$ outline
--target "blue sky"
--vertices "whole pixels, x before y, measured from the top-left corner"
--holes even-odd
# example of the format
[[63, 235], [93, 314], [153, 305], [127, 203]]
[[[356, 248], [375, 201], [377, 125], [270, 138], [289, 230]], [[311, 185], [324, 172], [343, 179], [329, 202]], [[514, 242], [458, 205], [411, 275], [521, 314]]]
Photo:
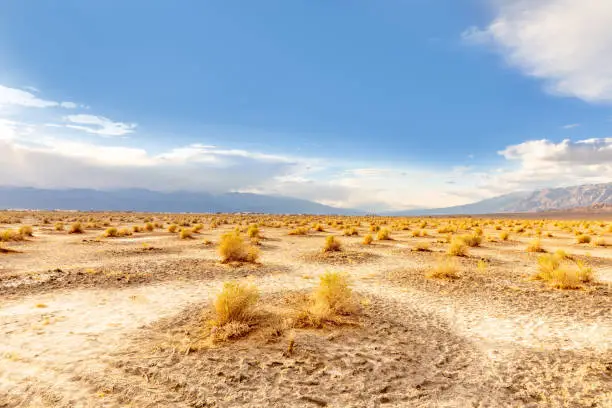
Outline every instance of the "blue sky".
[[244, 191], [295, 196], [334, 205], [375, 210], [442, 206], [461, 204], [519, 189], [608, 181], [612, 176], [612, 141], [610, 136], [612, 86], [612, 7], [607, 0], [592, 0], [587, 8], [569, 0], [524, 1], [520, 0], [405, 0], [338, 2], [310, 1], [170, 1], [104, 0], [48, 2], [25, 0], [0, 5], [0, 160], [20, 170], [0, 180], [0, 184], [58, 188], [75, 187], [110, 188], [144, 187], [159, 190]]

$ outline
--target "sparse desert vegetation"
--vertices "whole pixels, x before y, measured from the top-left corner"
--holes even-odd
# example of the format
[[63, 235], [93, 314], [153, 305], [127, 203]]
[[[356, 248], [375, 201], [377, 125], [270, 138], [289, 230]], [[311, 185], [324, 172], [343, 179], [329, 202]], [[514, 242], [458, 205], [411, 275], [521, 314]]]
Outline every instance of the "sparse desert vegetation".
[[518, 218], [331, 216], [244, 214], [161, 214], [4, 211], [0, 215], [0, 326], [2, 331], [0, 379], [0, 403], [8, 407], [39, 406], [130, 406], [357, 406], [542, 406], [607, 407], [612, 393], [608, 362], [612, 360], [611, 285], [612, 273], [612, 220], [590, 220]]

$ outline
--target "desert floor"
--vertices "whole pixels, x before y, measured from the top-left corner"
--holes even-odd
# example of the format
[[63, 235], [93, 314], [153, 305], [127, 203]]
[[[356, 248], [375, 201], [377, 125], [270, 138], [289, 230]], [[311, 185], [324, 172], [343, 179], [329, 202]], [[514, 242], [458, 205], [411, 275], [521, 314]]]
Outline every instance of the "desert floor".
[[[328, 407], [506, 407], [511, 406], [612, 407], [612, 247], [576, 243], [575, 235], [547, 221], [544, 229], [554, 236], [541, 238], [542, 247], [551, 252], [560, 249], [593, 267], [597, 279], [576, 290], [557, 289], [530, 278], [538, 268], [538, 254], [525, 251], [534, 233], [511, 233], [508, 241], [497, 239], [496, 220], [484, 226], [483, 242], [463, 257], [454, 257], [460, 269], [458, 280], [428, 278], [425, 274], [444, 258], [448, 245], [434, 227], [423, 227], [429, 236], [412, 237], [412, 229], [391, 231], [391, 239], [363, 245], [369, 221], [357, 228], [359, 236], [342, 236], [342, 229], [324, 225], [325, 231], [300, 236], [288, 235], [289, 227], [260, 226], [259, 263], [220, 264], [217, 246], [220, 235], [235, 228], [231, 222], [213, 229], [207, 225], [191, 239], [181, 239], [165, 227], [120, 238], [102, 238], [105, 227], [86, 229], [84, 234], [67, 234], [24, 214], [21, 224], [1, 224], [0, 229], [18, 228], [26, 222], [34, 226], [34, 235], [21, 242], [8, 242], [1, 246], [18, 252], [0, 253], [0, 407], [234, 407], [239, 406]], [[325, 271], [346, 271], [362, 310], [345, 323], [315, 328], [296, 328], [272, 334], [263, 330], [207, 347], [194, 347], [214, 298], [226, 280], [243, 279], [258, 286], [261, 296], [256, 307], [267, 313], [290, 313], [296, 299], [312, 290]], [[320, 252], [327, 235], [339, 236], [344, 251], [325, 255]], [[429, 243], [429, 251], [414, 251], [415, 244]], [[612, 232], [604, 232], [600, 234], [612, 244]]]

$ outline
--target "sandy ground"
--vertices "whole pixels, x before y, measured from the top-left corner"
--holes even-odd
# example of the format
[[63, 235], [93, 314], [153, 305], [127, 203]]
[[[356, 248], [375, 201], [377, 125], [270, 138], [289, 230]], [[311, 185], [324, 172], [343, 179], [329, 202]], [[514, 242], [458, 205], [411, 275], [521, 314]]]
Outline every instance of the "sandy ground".
[[[138, 234], [132, 237], [96, 240], [101, 230], [74, 236], [39, 226], [30, 240], [9, 246], [22, 252], [0, 255], [0, 333], [0, 407], [99, 407], [314, 406], [357, 407], [386, 406], [426, 407], [503, 406], [559, 406], [612, 407], [612, 248], [575, 244], [574, 237], [555, 230], [554, 237], [541, 239], [545, 249], [563, 249], [592, 263], [600, 281], [579, 290], [559, 291], [527, 278], [535, 270], [537, 255], [524, 252], [530, 237], [514, 237], [508, 242], [485, 242], [461, 260], [461, 278], [450, 282], [425, 278], [425, 272], [441, 257], [447, 245], [433, 229], [428, 237], [414, 238], [406, 231], [392, 232], [393, 241], [377, 241], [369, 247], [361, 244], [365, 226], [358, 237], [342, 237], [344, 255], [327, 259], [316, 256], [326, 236], [339, 231], [314, 233], [304, 237], [287, 235], [287, 229], [265, 228], [260, 265], [227, 266], [218, 264], [215, 245], [203, 245], [204, 238], [216, 242], [222, 230], [205, 230], [193, 240], [182, 240], [164, 231]], [[190, 351], [160, 347], [168, 337], [185, 340], [194, 334], [187, 328], [195, 326], [226, 279], [248, 279], [260, 287], [262, 307], [281, 304], [284, 295], [310, 290], [327, 269], [347, 271], [364, 308], [356, 324], [345, 327], [295, 330], [295, 352], [286, 356], [287, 334], [273, 340], [252, 336], [209, 349]], [[431, 253], [410, 250], [418, 242], [430, 242]], [[479, 259], [487, 260], [486, 271], [476, 268]]]

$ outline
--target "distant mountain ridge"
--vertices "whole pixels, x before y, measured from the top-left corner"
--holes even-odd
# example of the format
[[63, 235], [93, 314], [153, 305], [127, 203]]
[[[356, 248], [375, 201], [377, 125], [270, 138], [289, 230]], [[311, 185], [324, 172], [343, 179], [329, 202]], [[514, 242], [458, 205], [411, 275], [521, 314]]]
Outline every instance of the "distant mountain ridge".
[[353, 215], [360, 214], [358, 210], [342, 209], [324, 205], [310, 201], [287, 197], [242, 193], [228, 193], [215, 195], [209, 193], [179, 192], [167, 193], [141, 189], [126, 189], [105, 191], [89, 189], [72, 189], [60, 190], [14, 187], [0, 187], [0, 209], [28, 209], [100, 211], [184, 212], [257, 212], [275, 214], [342, 214]]
[[579, 207], [584, 207], [612, 205], [612, 183], [604, 183], [600, 184], [591, 184], [560, 188], [547, 188], [529, 192], [516, 192], [465, 205], [432, 209], [413, 210], [389, 213], [395, 215], [445, 215], [462, 214], [469, 215], [499, 213], [537, 212], [546, 211], [568, 209]]

